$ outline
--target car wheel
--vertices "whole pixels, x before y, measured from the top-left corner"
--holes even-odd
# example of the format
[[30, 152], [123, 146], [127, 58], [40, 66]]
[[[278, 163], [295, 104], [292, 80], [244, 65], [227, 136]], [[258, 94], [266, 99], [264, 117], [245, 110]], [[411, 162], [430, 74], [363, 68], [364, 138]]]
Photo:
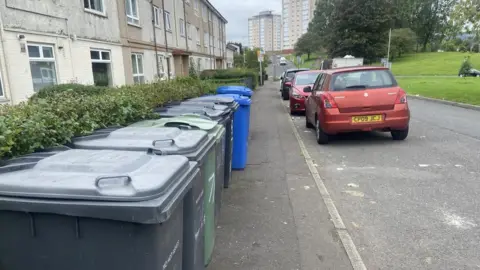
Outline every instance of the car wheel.
[[317, 143], [322, 145], [327, 144], [328, 144], [329, 140], [329, 135], [322, 131], [320, 124], [318, 119], [316, 119], [315, 127], [315, 131]]
[[401, 130], [395, 130], [391, 131], [391, 135], [394, 141], [395, 140], [404, 140], [408, 137], [409, 129], [408, 127], [407, 129]]
[[313, 128], [313, 125], [309, 122], [308, 117], [308, 113], [306, 109], [305, 112], [305, 127], [309, 129]]
[[289, 93], [284, 91], [282, 91], [282, 96], [283, 100], [289, 100]]

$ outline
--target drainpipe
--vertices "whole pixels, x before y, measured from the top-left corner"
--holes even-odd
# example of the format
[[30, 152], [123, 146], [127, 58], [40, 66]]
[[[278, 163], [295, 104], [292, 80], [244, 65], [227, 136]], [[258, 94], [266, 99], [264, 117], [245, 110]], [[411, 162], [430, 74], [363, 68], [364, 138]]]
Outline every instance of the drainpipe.
[[[168, 58], [166, 59], [170, 58], [168, 52], [169, 54], [168, 43], [166, 25], [165, 7], [165, 0], [162, 0], [162, 7], [163, 15], [162, 13], [164, 25], [164, 31], [165, 45], [166, 51]], [[168, 81], [170, 78], [170, 61], [167, 61], [167, 75]], [[170, 60], [172, 60], [171, 58]]]
[[154, 46], [156, 65], [157, 76], [160, 80], [160, 69], [158, 61], [158, 55], [157, 42], [156, 29], [155, 24], [155, 20], [154, 7], [153, 0], [150, 0], [152, 15], [152, 24], [154, 40]]
[[[186, 49], [187, 55], [189, 51], [188, 38], [188, 34], [191, 30], [192, 29], [187, 29], [187, 22], [186, 5], [185, 1], [183, 1], [183, 8], [184, 22], [184, 26], [185, 32], [184, 30], [185, 38]], [[189, 75], [190, 57], [188, 57], [187, 70], [187, 74], [185, 75]]]
[[214, 58], [213, 59], [213, 69], [216, 69], [216, 62], [215, 60], [213, 47], [211, 43], [212, 37], [214, 37], [212, 31], [213, 33], [213, 17], [211, 22], [210, 23], [210, 18], [211, 10], [210, 13], [207, 13], [207, 19], [210, 36], [209, 34], [209, 45], [210, 57]]

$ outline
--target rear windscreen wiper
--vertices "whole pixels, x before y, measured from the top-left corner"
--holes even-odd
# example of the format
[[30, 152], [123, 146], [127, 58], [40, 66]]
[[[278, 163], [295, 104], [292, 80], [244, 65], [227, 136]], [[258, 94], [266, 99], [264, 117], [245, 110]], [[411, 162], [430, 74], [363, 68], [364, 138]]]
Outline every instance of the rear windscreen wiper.
[[365, 85], [351, 85], [353, 86], [349, 86], [344, 89], [365, 89], [369, 86]]

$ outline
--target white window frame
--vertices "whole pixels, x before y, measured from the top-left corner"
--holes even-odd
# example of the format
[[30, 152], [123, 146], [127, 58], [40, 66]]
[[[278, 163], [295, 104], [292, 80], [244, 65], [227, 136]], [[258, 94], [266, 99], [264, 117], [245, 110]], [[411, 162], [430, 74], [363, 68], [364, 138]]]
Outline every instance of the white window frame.
[[[39, 50], [40, 57], [32, 57], [28, 54], [29, 60], [29, 65], [30, 63], [31, 62], [51, 62], [54, 64], [55, 72], [55, 84], [58, 84], [58, 73], [56, 64], [55, 49], [53, 45], [37, 43], [27, 43], [27, 53], [28, 51], [28, 46], [36, 46], [40, 49]], [[52, 49], [52, 57], [54, 58], [45, 58], [43, 54], [43, 47], [47, 47]], [[32, 77], [32, 86], [33, 84], [33, 75]]]
[[[140, 20], [139, 19], [139, 11], [138, 0], [126, 0], [125, 5], [126, 9], [126, 13], [127, 19], [128, 24], [139, 25]], [[130, 10], [127, 10], [127, 6], [126, 2], [129, 1], [130, 3]], [[133, 14], [133, 6], [137, 7], [136, 8], [136, 14]]]
[[[102, 49], [98, 49], [92, 48], [91, 47], [90, 52], [94, 51], [99, 52], [100, 59], [91, 59], [92, 62], [97, 63], [110, 63], [112, 62], [111, 57], [111, 52], [110, 50]], [[110, 59], [103, 59], [102, 52], [107, 52], [109, 55]]]
[[[84, 9], [85, 11], [105, 16], [106, 14], [105, 4], [105, 0], [99, 0], [101, 4], [101, 10], [99, 10], [91, 8], [91, 1], [96, 1], [94, 0], [87, 0], [88, 2], [88, 8], [87, 6], [86, 8], [84, 4]], [[85, 5], [85, 2], [84, 3]]]
[[208, 34], [210, 33], [204, 32], [204, 47], [206, 48], [208, 47], [209, 39], [210, 35]]
[[165, 55], [158, 53], [156, 55], [156, 60], [158, 64], [159, 67], [159, 71], [161, 76], [160, 78], [164, 78], [166, 74], [164, 62], [164, 58], [166, 62], [166, 58]]
[[155, 27], [160, 28], [161, 28], [162, 21], [162, 11], [159, 7], [155, 6], [153, 6], [153, 18]]
[[[132, 73], [135, 83], [135, 77], [143, 77], [143, 83], [145, 83], [145, 79], [144, 68], [143, 63], [144, 65], [144, 55], [141, 53], [133, 53], [130, 55], [135, 56], [135, 63], [132, 63]], [[138, 73], [139, 71], [139, 58], [143, 59], [142, 60], [142, 73]], [[137, 73], [134, 73], [134, 70], [133, 65], [135, 64], [137, 68]]]
[[187, 30], [186, 28], [187, 32], [187, 36], [189, 40], [192, 40], [192, 27], [194, 26], [190, 25], [192, 24], [187, 22]]
[[194, 10], [198, 12], [199, 8], [199, 0], [193, 0], [194, 2]]
[[172, 32], [171, 23], [171, 19], [170, 12], [166, 11], [164, 11], [165, 29], [167, 31]]
[[201, 12], [204, 23], [205, 22], [207, 21], [208, 13], [207, 7], [206, 5], [202, 5], [202, 12]]
[[179, 25], [180, 23], [179, 30], [180, 36], [185, 37], [186, 33], [185, 34], [186, 30], [185, 27], [185, 23], [184, 19], [180, 18], [179, 19]]

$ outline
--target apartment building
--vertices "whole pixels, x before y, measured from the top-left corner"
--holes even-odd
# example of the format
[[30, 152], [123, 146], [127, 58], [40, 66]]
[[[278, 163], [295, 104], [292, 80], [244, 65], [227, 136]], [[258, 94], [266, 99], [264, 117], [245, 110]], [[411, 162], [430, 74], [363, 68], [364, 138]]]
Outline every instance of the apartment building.
[[198, 70], [226, 67], [226, 47], [225, 18], [206, 0], [85, 0], [81, 1], [61, 0], [49, 1], [27, 0], [0, 0], [0, 103], [16, 104], [24, 100], [43, 87], [61, 83], [76, 83], [115, 86], [132, 83], [140, 83], [188, 74], [188, 66], [193, 63]]
[[273, 13], [273, 11], [263, 11], [257, 15], [253, 16], [248, 19], [248, 32], [249, 46], [252, 47], [262, 48], [266, 51], [276, 51], [281, 50], [281, 31], [282, 27], [281, 20], [281, 16]]
[[148, 81], [158, 78], [162, 79], [171, 78], [181, 75], [188, 75], [189, 66], [194, 65], [197, 70], [221, 68], [225, 67], [226, 20], [207, 0], [117, 0], [119, 8], [119, 19], [124, 61], [131, 69], [125, 68], [126, 83], [136, 83]]
[[282, 45], [282, 50], [289, 50], [293, 49], [295, 44], [301, 35], [307, 32], [308, 26], [313, 17], [315, 8], [316, 0], [282, 0], [282, 24], [283, 28]]

